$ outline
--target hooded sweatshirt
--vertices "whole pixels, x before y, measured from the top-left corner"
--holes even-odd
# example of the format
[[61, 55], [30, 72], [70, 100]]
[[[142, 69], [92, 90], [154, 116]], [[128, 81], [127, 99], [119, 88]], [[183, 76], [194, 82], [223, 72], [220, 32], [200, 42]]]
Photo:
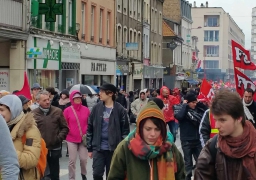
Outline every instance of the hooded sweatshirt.
[[146, 92], [145, 90], [141, 90], [139, 94], [139, 98], [132, 102], [131, 105], [131, 110], [133, 114], [138, 114], [143, 107], [147, 104], [148, 100], [148, 98], [146, 98], [143, 100], [141, 100], [140, 95], [141, 97], [141, 93], [145, 93], [146, 96]]
[[75, 104], [73, 98], [75, 94], [80, 94], [82, 97], [82, 94], [78, 91], [74, 91], [70, 94], [70, 98], [71, 106], [65, 109], [63, 114], [67, 122], [69, 128], [69, 132], [66, 138], [67, 141], [75, 143], [81, 143], [82, 139], [79, 126], [75, 115], [72, 109], [72, 107], [73, 107], [77, 115], [80, 125], [82, 131], [82, 135], [86, 134], [87, 130], [88, 122], [88, 120], [90, 113], [89, 109], [81, 104]]
[[[174, 116], [173, 105], [179, 104], [179, 100], [174, 96], [170, 95], [170, 91], [168, 87], [164, 86], [160, 89], [160, 95], [156, 98], [161, 98], [159, 99], [163, 100], [163, 101], [165, 105], [164, 110], [164, 114], [165, 120], [166, 122], [173, 121], [175, 120]], [[163, 96], [163, 90], [166, 89], [169, 91], [169, 96], [167, 98]]]

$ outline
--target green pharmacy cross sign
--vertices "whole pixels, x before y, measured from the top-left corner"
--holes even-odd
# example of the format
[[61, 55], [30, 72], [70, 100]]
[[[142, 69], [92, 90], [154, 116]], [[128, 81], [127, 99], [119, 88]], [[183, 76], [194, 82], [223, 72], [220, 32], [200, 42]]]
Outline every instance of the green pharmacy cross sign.
[[56, 15], [62, 15], [63, 13], [63, 3], [56, 3], [56, 0], [45, 0], [45, 3], [39, 3], [39, 14], [45, 14], [45, 22], [56, 22]]

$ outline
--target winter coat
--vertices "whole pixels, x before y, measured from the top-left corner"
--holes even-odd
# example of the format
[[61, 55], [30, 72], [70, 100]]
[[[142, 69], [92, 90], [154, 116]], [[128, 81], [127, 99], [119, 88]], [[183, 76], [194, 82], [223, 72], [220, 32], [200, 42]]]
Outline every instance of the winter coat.
[[168, 98], [165, 98], [162, 93], [163, 89], [167, 89], [169, 92], [170, 95], [170, 89], [169, 91], [168, 87], [164, 86], [160, 89], [160, 95], [156, 98], [161, 98], [159, 99], [163, 100], [164, 104], [165, 104], [164, 111], [163, 110], [165, 119], [166, 122], [173, 121], [175, 120], [174, 115], [174, 113], [173, 106], [178, 104], [180, 103], [178, 99], [178, 98], [174, 97], [176, 96], [169, 95]]
[[[252, 180], [246, 177], [246, 173], [243, 169], [242, 163], [242, 159], [235, 159], [227, 157], [224, 153], [222, 153], [220, 149], [217, 147], [216, 153], [216, 157], [215, 161], [213, 157], [212, 157], [210, 149], [211, 145], [213, 139], [210, 139], [206, 144], [200, 154], [199, 158], [198, 158], [196, 167], [194, 175], [194, 180]], [[238, 172], [242, 172], [241, 179], [237, 177]], [[254, 158], [255, 160], [256, 162], [256, 158]]]
[[[109, 118], [109, 128], [108, 126], [109, 134], [108, 132], [109, 150], [114, 151], [119, 143], [130, 133], [127, 111], [123, 108], [121, 104], [114, 102], [114, 106]], [[93, 150], [100, 151], [101, 149], [101, 136], [102, 128], [103, 114], [105, 106], [103, 101], [101, 101], [93, 108], [89, 118], [87, 133], [87, 147], [89, 152], [92, 152]]]
[[[193, 124], [188, 116], [188, 112], [189, 108], [188, 104], [183, 104], [181, 109], [175, 116], [175, 118], [179, 121], [180, 129], [180, 137], [181, 141], [195, 140], [199, 140], [200, 139], [199, 132], [199, 126], [197, 127]], [[203, 103], [198, 102], [196, 108], [192, 111], [195, 111], [201, 115], [203, 116], [204, 113], [207, 109], [207, 107], [202, 104]]]
[[97, 103], [98, 98], [95, 96], [92, 97], [88, 96], [87, 95], [86, 99], [89, 110], [91, 111], [92, 109]]
[[200, 139], [202, 146], [203, 147], [210, 138], [211, 130], [211, 128], [209, 116], [209, 110], [210, 109], [206, 110], [202, 118], [199, 128]]
[[[127, 142], [124, 139], [118, 146], [115, 151], [112, 159], [111, 166], [116, 166], [113, 168], [118, 170], [116, 171], [111, 171], [109, 175], [108, 176], [108, 180], [124, 180], [126, 176], [126, 174], [128, 175], [127, 179], [130, 180], [149, 180], [150, 178], [150, 168], [149, 161], [140, 159], [138, 157], [134, 156], [131, 150], [129, 150]], [[172, 147], [173, 151], [173, 154], [176, 154], [175, 159], [177, 163], [177, 172], [175, 175], [175, 180], [184, 180], [184, 167], [183, 158], [181, 154], [178, 150], [174, 143]], [[154, 159], [154, 173], [152, 174], [157, 174], [157, 159]], [[157, 178], [154, 178], [154, 180], [157, 180]]]
[[73, 107], [77, 115], [80, 125], [82, 131], [82, 135], [86, 134], [88, 124], [88, 120], [90, 113], [89, 109], [81, 104], [74, 104], [73, 96], [77, 93], [82, 94], [78, 91], [73, 91], [70, 96], [70, 101], [72, 105], [64, 110], [64, 116], [67, 121], [67, 123], [69, 128], [69, 132], [67, 135], [66, 139], [68, 142], [79, 143], [82, 141], [82, 137], [80, 133], [80, 129], [78, 125], [76, 117], [72, 109], [72, 107]]
[[19, 169], [19, 165], [16, 151], [14, 147], [13, 142], [11, 138], [10, 132], [6, 123], [6, 122], [0, 114], [0, 151], [1, 149], [0, 156], [0, 165], [1, 169], [0, 180], [2, 179], [4, 180], [18, 180], [18, 176], [20, 171]]
[[[40, 178], [39, 172], [36, 167], [38, 167], [37, 166], [41, 151], [41, 135], [36, 125], [36, 123], [32, 113], [29, 113], [24, 115], [22, 111], [22, 114], [16, 118], [21, 118], [21, 120], [16, 124], [14, 126], [11, 131], [11, 135], [17, 154], [19, 162], [19, 165], [21, 169], [20, 174], [23, 174], [25, 180], [39, 180]], [[22, 139], [22, 138], [25, 133], [26, 139], [25, 145], [23, 144]]]
[[126, 110], [127, 107], [127, 103], [126, 99], [124, 95], [120, 93], [118, 93], [116, 100], [116, 102], [120, 103]]
[[146, 91], [142, 90], [141, 90], [139, 94], [139, 98], [132, 102], [131, 105], [131, 110], [133, 114], [139, 114], [140, 110], [147, 104], [148, 100], [148, 98], [146, 98], [142, 101], [140, 97], [141, 93], [145, 93], [146, 95]]
[[36, 109], [32, 111], [34, 114], [34, 118], [35, 118], [43, 139], [45, 140], [47, 147], [48, 150], [52, 150], [58, 148], [62, 147], [61, 146], [62, 141], [66, 139], [66, 135], [68, 134], [69, 130], [67, 123], [64, 117], [61, 109], [57, 107], [51, 106], [49, 111], [45, 116], [43, 111], [39, 108]]

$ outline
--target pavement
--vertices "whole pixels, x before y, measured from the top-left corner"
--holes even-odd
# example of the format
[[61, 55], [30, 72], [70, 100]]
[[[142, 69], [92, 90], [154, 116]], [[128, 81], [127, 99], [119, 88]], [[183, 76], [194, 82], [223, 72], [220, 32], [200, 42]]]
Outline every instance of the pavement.
[[[60, 158], [60, 179], [63, 180], [69, 180], [68, 173], [68, 164], [69, 160], [67, 156], [66, 158], [66, 143], [63, 143], [62, 154], [62, 158]], [[87, 165], [87, 180], [93, 180], [92, 171], [92, 159], [88, 158]], [[79, 159], [77, 159], [76, 166], [76, 180], [82, 180], [81, 176], [80, 165]], [[175, 143], [180, 152], [183, 154], [181, 146], [180, 137], [179, 139], [179, 134], [178, 132], [176, 139], [176, 143]], [[130, 127], [131, 131], [132, 130], [135, 128], [135, 124], [131, 124]], [[105, 177], [104, 178], [105, 180]]]

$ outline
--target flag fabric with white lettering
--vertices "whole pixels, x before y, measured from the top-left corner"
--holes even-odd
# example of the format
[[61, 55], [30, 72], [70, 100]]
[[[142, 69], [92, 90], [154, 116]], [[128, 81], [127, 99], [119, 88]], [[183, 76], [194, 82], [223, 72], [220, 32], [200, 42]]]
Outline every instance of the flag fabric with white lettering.
[[236, 42], [232, 40], [232, 52], [233, 56], [234, 68], [238, 67], [239, 68], [246, 70], [256, 70], [256, 65], [251, 61], [250, 52], [242, 47], [241, 45]]

